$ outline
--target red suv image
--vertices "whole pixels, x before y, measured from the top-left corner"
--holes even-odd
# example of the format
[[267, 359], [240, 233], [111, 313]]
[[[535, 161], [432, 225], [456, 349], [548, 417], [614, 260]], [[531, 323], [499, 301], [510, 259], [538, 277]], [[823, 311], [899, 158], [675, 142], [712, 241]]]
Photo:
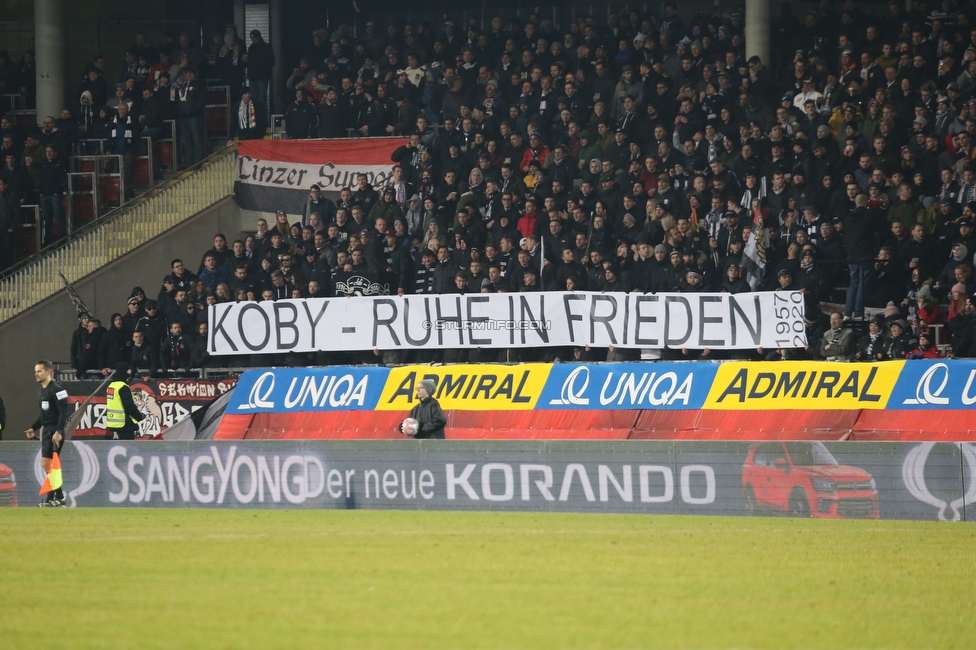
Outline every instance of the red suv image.
[[742, 469], [742, 491], [744, 508], [751, 515], [763, 510], [785, 513], [795, 517], [841, 518], [879, 518], [877, 483], [870, 474], [861, 468], [840, 464], [821, 442], [777, 441], [752, 444]]
[[10, 506], [14, 507], [18, 506], [17, 495], [17, 487], [14, 472], [7, 466], [0, 462], [0, 507], [6, 506]]

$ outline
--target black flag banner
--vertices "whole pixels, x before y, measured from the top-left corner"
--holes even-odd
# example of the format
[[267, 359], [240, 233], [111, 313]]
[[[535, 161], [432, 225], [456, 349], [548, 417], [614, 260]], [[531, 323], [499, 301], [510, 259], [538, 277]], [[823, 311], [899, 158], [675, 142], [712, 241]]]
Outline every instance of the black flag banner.
[[80, 321], [83, 316], [90, 313], [84, 302], [71, 283], [67, 279], [61, 271], [57, 271], [64, 284], [67, 292], [77, 312], [77, 316]]

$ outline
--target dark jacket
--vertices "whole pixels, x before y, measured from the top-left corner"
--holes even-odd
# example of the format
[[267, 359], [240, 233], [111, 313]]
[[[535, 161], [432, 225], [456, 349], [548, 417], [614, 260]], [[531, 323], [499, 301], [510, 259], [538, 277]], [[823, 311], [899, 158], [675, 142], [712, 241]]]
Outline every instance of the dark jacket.
[[81, 338], [81, 347], [78, 358], [78, 364], [76, 369], [79, 374], [92, 370], [101, 370], [104, 366], [99, 366], [99, 352], [101, 340], [107, 331], [103, 327], [99, 326], [90, 333], [85, 333]]
[[871, 212], [863, 208], [856, 208], [843, 217], [843, 236], [849, 262], [862, 262], [874, 257], [876, 244], [876, 234], [879, 230], [878, 221]]
[[176, 106], [176, 113], [178, 117], [183, 118], [202, 116], [205, 108], [206, 100], [206, 89], [200, 80], [194, 80], [177, 93]]
[[148, 101], [143, 101], [141, 114], [144, 119], [143, 127], [148, 128], [163, 128], [166, 117], [162, 98], [154, 94]]
[[309, 137], [312, 131], [316, 128], [318, 123], [316, 109], [304, 99], [290, 104], [285, 113], [285, 131], [290, 139], [305, 139]]
[[99, 367], [104, 368], [113, 368], [120, 362], [129, 362], [131, 355], [131, 334], [125, 329], [117, 329], [113, 327], [106, 331], [105, 335], [101, 339], [99, 349]]
[[79, 370], [79, 361], [84, 351], [85, 340], [89, 335], [87, 329], [80, 325], [73, 331], [70, 349], [70, 357], [72, 368]]
[[160, 355], [161, 367], [165, 370], [178, 370], [190, 368], [191, 355], [187, 341], [183, 335], [175, 337], [170, 334], [164, 341], [161, 347]]
[[902, 334], [889, 340], [885, 349], [885, 353], [888, 358], [894, 360], [906, 358], [908, 353], [917, 347], [918, 342], [913, 335], [903, 332]]
[[142, 376], [153, 376], [156, 372], [159, 366], [158, 345], [155, 346], [147, 340], [139, 347], [133, 345], [131, 349], [131, 357], [129, 363], [132, 368], [135, 375]]
[[251, 44], [248, 48], [247, 53], [248, 60], [246, 64], [247, 68], [247, 78], [255, 80], [271, 80], [272, 69], [276, 63], [272, 48], [265, 40], [260, 42]]
[[415, 405], [410, 412], [409, 417], [416, 419], [419, 424], [419, 431], [414, 437], [418, 439], [445, 439], [445, 433], [444, 428], [447, 423], [447, 419], [441, 407], [435, 398], [428, 397]]
[[52, 161], [45, 160], [40, 166], [39, 175], [38, 190], [41, 195], [61, 195], [67, 189], [67, 174], [65, 164], [56, 159]]

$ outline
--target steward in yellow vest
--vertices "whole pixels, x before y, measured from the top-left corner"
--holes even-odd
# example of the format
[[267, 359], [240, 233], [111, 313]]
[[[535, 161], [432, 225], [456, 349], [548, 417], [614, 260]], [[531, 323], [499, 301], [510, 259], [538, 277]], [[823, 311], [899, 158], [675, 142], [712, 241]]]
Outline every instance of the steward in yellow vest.
[[130, 368], [126, 362], [119, 362], [114, 369], [113, 381], [109, 384], [106, 395], [106, 415], [107, 439], [133, 440], [139, 430], [138, 423], [144, 416], [135, 405], [131, 391], [126, 382], [129, 378]]

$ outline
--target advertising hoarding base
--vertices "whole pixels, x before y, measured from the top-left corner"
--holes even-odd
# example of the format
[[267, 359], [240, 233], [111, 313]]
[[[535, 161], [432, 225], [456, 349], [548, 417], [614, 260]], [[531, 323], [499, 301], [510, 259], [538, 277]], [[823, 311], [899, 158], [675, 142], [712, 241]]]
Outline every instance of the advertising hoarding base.
[[[71, 507], [154, 507], [404, 509], [586, 512], [747, 516], [773, 514], [820, 518], [872, 518], [959, 521], [976, 519], [976, 445], [943, 443], [826, 443], [814, 441], [737, 442], [637, 441], [355, 441], [121, 442], [77, 440], [67, 443], [62, 456], [65, 495]], [[23, 442], [1, 442], [0, 455], [0, 504], [32, 506], [43, 481], [39, 444]]]

